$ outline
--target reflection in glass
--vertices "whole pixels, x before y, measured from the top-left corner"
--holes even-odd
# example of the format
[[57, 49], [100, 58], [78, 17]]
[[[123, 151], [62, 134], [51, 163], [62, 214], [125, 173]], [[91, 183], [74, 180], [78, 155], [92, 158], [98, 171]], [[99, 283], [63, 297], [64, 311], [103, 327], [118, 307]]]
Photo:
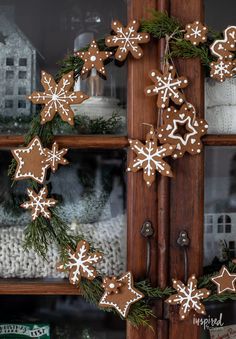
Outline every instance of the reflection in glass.
[[[98, 265], [99, 270], [107, 275], [118, 274], [125, 270], [126, 262], [126, 237], [125, 196], [125, 167], [126, 153], [122, 151], [102, 151], [96, 152], [69, 150], [67, 158], [71, 164], [62, 167], [54, 174], [49, 175], [50, 182], [48, 183], [49, 195], [54, 197], [59, 203], [59, 207], [56, 211], [69, 227], [72, 234], [82, 234], [98, 248], [102, 249], [104, 254], [104, 261]], [[50, 246], [47, 262], [38, 257], [33, 251], [27, 252], [22, 247], [24, 227], [31, 221], [31, 213], [18, 206], [28, 199], [26, 195], [27, 181], [17, 181], [11, 190], [11, 183], [7, 175], [7, 169], [11, 159], [10, 153], [6, 151], [1, 151], [0, 162], [1, 187], [0, 202], [0, 277], [19, 277], [23, 278], [38, 277], [64, 277], [64, 275], [56, 271], [55, 267], [59, 259], [57, 249], [55, 245]]]
[[[35, 107], [24, 97], [31, 94], [33, 90], [40, 89], [40, 74], [42, 69], [55, 76], [60, 68], [58, 62], [75, 51], [86, 46], [94, 39], [98, 39], [109, 33], [111, 21], [115, 16], [126, 23], [126, 1], [120, 0], [113, 3], [107, 0], [92, 1], [62, 0], [39, 1], [13, 0], [6, 4], [6, 0], [0, 0], [0, 60], [1, 64], [0, 89], [0, 133], [23, 133], [29, 128], [28, 124], [34, 114], [39, 114], [40, 106]], [[86, 129], [73, 130], [68, 125], [57, 133], [95, 133], [87, 121], [96, 121], [101, 118], [110, 121], [115, 114], [115, 128], [104, 130], [109, 133], [125, 133], [126, 97], [126, 67], [116, 67], [113, 62], [106, 66], [107, 72], [107, 80], [103, 79], [93, 70], [90, 78], [77, 78], [74, 90], [83, 90], [90, 96], [89, 100], [81, 106], [76, 105], [72, 107], [76, 116], [83, 117], [82, 124], [86, 125]], [[99, 128], [97, 132], [103, 133], [104, 129]], [[23, 87], [25, 91], [18, 90]], [[58, 20], [51, 19], [56, 17]]]

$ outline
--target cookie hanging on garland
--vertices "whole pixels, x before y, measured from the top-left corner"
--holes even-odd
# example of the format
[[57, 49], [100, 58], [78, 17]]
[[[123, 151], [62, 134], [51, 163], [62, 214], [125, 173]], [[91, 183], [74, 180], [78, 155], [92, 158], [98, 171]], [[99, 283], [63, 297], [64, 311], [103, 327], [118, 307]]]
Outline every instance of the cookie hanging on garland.
[[226, 267], [224, 266], [222, 266], [220, 271], [218, 275], [216, 275], [212, 278], [211, 279], [212, 282], [217, 285], [217, 293], [219, 294], [223, 293], [227, 291], [232, 292], [236, 292], [236, 274], [230, 273]]
[[140, 24], [137, 20], [131, 20], [125, 28], [118, 20], [112, 22], [111, 26], [115, 34], [110, 36], [106, 37], [105, 42], [108, 47], [118, 47], [114, 57], [119, 61], [124, 61], [127, 57], [128, 53], [130, 52], [134, 58], [139, 59], [143, 56], [143, 52], [139, 44], [148, 43], [150, 39], [150, 35], [148, 33], [138, 32]]
[[228, 26], [224, 31], [224, 39], [215, 40], [211, 46], [210, 47], [211, 52], [212, 54], [220, 59], [225, 59], [232, 60], [234, 57], [234, 53], [231, 53], [235, 51], [236, 51], [236, 26]]
[[211, 69], [210, 73], [210, 77], [218, 81], [222, 82], [226, 80], [227, 78], [231, 78], [233, 75], [235, 71], [234, 69], [235, 67], [235, 62], [224, 59], [218, 59], [218, 60], [211, 63], [210, 65]]
[[188, 86], [188, 81], [186, 77], [177, 77], [175, 68], [171, 64], [170, 66], [166, 65], [163, 73], [157, 70], [153, 70], [149, 72], [149, 76], [154, 83], [154, 85], [149, 86], [145, 88], [145, 94], [148, 96], [152, 96], [157, 95], [157, 108], [165, 108], [169, 106], [169, 102], [170, 100], [177, 105], [182, 105], [185, 100], [185, 95], [179, 90]]
[[163, 113], [163, 125], [157, 129], [157, 137], [161, 143], [168, 143], [176, 146], [171, 156], [174, 158], [178, 158], [183, 156], [186, 152], [192, 155], [200, 154], [203, 146], [201, 141], [201, 137], [207, 133], [208, 126], [207, 122], [203, 119], [196, 117], [196, 112], [194, 106], [188, 103], [181, 106], [179, 110], [177, 108], [171, 107], [167, 108]]
[[64, 272], [69, 270], [69, 280], [71, 284], [75, 285], [79, 284], [82, 277], [83, 277], [89, 280], [94, 280], [97, 275], [94, 265], [101, 261], [102, 255], [98, 252], [89, 252], [90, 248], [89, 244], [85, 240], [81, 240], [77, 245], [75, 253], [70, 247], [68, 250], [68, 260], [64, 263], [60, 263], [57, 267], [58, 270]]
[[205, 307], [201, 302], [201, 300], [206, 298], [210, 296], [210, 291], [204, 288], [199, 290], [197, 287], [197, 280], [194, 274], [188, 280], [187, 285], [178, 280], [173, 280], [173, 286], [177, 293], [169, 297], [165, 302], [171, 305], [180, 305], [179, 313], [181, 321], [188, 317], [191, 310], [193, 310], [202, 315], [206, 314]]
[[45, 148], [44, 150], [46, 157], [44, 161], [44, 162], [50, 166], [53, 173], [55, 173], [58, 168], [58, 166], [59, 164], [63, 165], [67, 165], [69, 163], [67, 159], [64, 158], [64, 155], [67, 153], [68, 149], [64, 148], [63, 148], [59, 150], [57, 142], [54, 142], [52, 146], [52, 149]]
[[95, 69], [104, 76], [106, 75], [104, 64], [103, 62], [110, 57], [113, 53], [108, 51], [99, 51], [99, 49], [95, 40], [93, 40], [89, 47], [88, 51], [80, 52], [76, 52], [76, 55], [84, 61], [84, 64], [82, 69], [81, 74], [82, 75], [92, 70], [93, 69]]
[[49, 208], [54, 206], [57, 202], [56, 200], [51, 198], [47, 198], [48, 192], [47, 187], [45, 186], [37, 193], [32, 189], [28, 188], [27, 191], [30, 201], [24, 202], [21, 206], [22, 208], [27, 209], [31, 209], [32, 211], [32, 219], [33, 221], [41, 215], [46, 219], [50, 219], [51, 218], [51, 214], [49, 210], [48, 211]]
[[52, 76], [46, 72], [42, 71], [41, 79], [41, 83], [45, 91], [43, 92], [33, 92], [28, 98], [32, 103], [37, 104], [41, 104], [45, 105], [41, 113], [41, 124], [44, 124], [52, 120], [57, 112], [63, 121], [67, 122], [71, 125], [74, 125], [74, 113], [70, 106], [70, 105], [83, 103], [82, 102], [90, 97], [80, 91], [73, 92], [72, 88], [74, 84], [74, 72], [70, 72], [64, 75], [61, 79], [58, 84], [57, 84]]
[[173, 177], [173, 174], [171, 170], [170, 165], [163, 161], [163, 158], [168, 156], [172, 154], [176, 146], [175, 145], [171, 145], [167, 143], [158, 147], [157, 140], [154, 130], [152, 126], [150, 131], [147, 135], [145, 144], [138, 140], [134, 140], [130, 139], [129, 141], [131, 149], [138, 155], [134, 160], [132, 160], [127, 169], [127, 171], [136, 172], [143, 168], [143, 177], [146, 182], [147, 186], [151, 186], [155, 179], [156, 171], [165, 176]]
[[145, 297], [141, 292], [134, 287], [133, 277], [131, 271], [123, 274], [120, 278], [114, 278], [104, 277], [102, 286], [105, 290], [104, 293], [98, 305], [102, 308], [114, 308], [120, 313], [123, 318], [127, 317], [129, 312], [130, 306]]
[[188, 23], [185, 27], [185, 30], [186, 32], [184, 36], [185, 40], [189, 41], [194, 45], [196, 46], [200, 44], [200, 43], [204, 43], [206, 41], [206, 37], [208, 30], [201, 22], [197, 21], [194, 22], [189, 24]]

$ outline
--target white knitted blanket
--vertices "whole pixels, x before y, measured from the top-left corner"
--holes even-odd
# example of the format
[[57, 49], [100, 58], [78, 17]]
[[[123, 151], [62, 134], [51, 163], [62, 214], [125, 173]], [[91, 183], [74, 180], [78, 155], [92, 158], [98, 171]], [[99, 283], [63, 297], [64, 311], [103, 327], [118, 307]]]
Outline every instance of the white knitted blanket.
[[[24, 240], [24, 229], [20, 227], [0, 227], [0, 278], [12, 278], [16, 277], [21, 278], [61, 278], [67, 276], [67, 274], [57, 272], [56, 267], [59, 257], [56, 245], [52, 244], [48, 251], [46, 261], [32, 250], [26, 251], [21, 247]], [[100, 273], [108, 275], [114, 274], [118, 275], [125, 270], [126, 264], [126, 218], [123, 214], [111, 219], [91, 224], [83, 224], [79, 225], [74, 222], [71, 226], [73, 234], [83, 234], [86, 240], [93, 243], [93, 245], [104, 253], [104, 258], [102, 262], [97, 265], [97, 269]]]

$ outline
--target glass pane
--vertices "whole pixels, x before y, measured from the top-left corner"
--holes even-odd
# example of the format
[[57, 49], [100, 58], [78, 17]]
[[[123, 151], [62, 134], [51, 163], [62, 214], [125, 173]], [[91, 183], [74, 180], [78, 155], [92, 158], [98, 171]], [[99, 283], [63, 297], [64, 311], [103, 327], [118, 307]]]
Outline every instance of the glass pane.
[[[204, 237], [204, 274], [212, 273], [219, 270], [223, 264], [236, 256], [236, 163], [236, 147], [205, 147], [205, 198]], [[236, 332], [236, 302], [227, 301], [223, 303], [215, 302], [206, 303], [206, 306], [205, 329], [203, 323], [201, 326], [201, 339], [233, 338]]]
[[[85, 302], [81, 297], [61, 296], [0, 296], [1, 307], [0, 314], [1, 324], [6, 324], [13, 323], [28, 326], [39, 325], [45, 327], [45, 332], [49, 325], [51, 338], [62, 339], [125, 339], [125, 322], [111, 312], [110, 313], [101, 311]], [[0, 338], [17, 338], [13, 336], [7, 337], [0, 334]]]
[[[0, 89], [0, 134], [23, 133], [29, 128], [29, 123], [34, 115], [40, 113], [40, 106], [32, 105], [30, 101], [26, 99], [26, 95], [30, 95], [35, 89], [42, 90], [40, 79], [41, 69], [55, 76], [59, 71], [59, 64], [65, 57], [86, 46], [94, 39], [99, 39], [110, 33], [112, 19], [117, 18], [126, 23], [127, 2], [123, 0], [113, 2], [104, 0], [95, 1], [91, 0], [84, 1], [80, 0], [43, 0], [39, 1], [15, 0], [10, 1], [0, 0], [0, 60], [1, 66]], [[126, 134], [126, 92], [127, 70], [126, 66], [117, 67], [113, 61], [106, 66], [107, 80], [102, 79], [94, 70], [88, 79], [77, 78], [74, 89], [84, 91], [91, 97], [81, 105], [72, 105], [76, 118], [76, 123], [74, 129], [66, 123], [56, 132], [70, 134], [76, 133], [97, 134]]]
[[[57, 212], [64, 221], [70, 226], [71, 232], [78, 234], [84, 234], [86, 240], [93, 242], [96, 247], [103, 250], [105, 260], [97, 266], [101, 272], [108, 275], [119, 274], [126, 269], [126, 246], [125, 183], [125, 169], [126, 153], [122, 151], [101, 151], [97, 152], [70, 150], [67, 156], [70, 164], [66, 166], [61, 166], [56, 173], [51, 175], [48, 186], [50, 194], [61, 204]], [[7, 169], [12, 157], [8, 151], [0, 151], [0, 158], [1, 189], [0, 202], [0, 277], [8, 278], [13, 277], [27, 278], [48, 277], [55, 278], [64, 277], [64, 275], [54, 270], [59, 259], [56, 246], [52, 246], [51, 250], [48, 254], [48, 263], [31, 251], [25, 252], [22, 247], [24, 227], [31, 221], [31, 211], [22, 209], [18, 206], [25, 201], [29, 200], [26, 194], [27, 183], [23, 181], [16, 182], [11, 190], [11, 183], [7, 175]]]
[[[205, 117], [209, 124], [208, 134], [236, 134], [236, 78], [230, 78], [222, 83], [206, 77], [205, 86]], [[227, 0], [227, 6], [223, 5], [222, 0], [205, 0], [205, 23], [211, 28], [218, 31], [222, 31], [229, 26], [235, 24], [235, 18], [236, 4], [235, 0]]]

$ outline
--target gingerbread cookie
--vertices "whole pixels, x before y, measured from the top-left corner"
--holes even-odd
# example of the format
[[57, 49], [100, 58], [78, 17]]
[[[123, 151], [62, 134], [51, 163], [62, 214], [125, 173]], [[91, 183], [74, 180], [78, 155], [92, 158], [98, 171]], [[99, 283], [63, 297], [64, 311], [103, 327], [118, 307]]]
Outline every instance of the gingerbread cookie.
[[125, 60], [129, 52], [131, 53], [134, 58], [139, 59], [143, 56], [143, 52], [139, 44], [147, 43], [150, 39], [150, 35], [147, 33], [143, 33], [137, 32], [139, 28], [140, 24], [137, 20], [131, 20], [126, 28], [120, 22], [116, 20], [112, 22], [112, 29], [117, 34], [109, 36], [105, 39], [105, 42], [108, 47], [118, 47], [115, 54], [115, 58], [120, 61]]
[[70, 106], [73, 104], [79, 104], [88, 99], [87, 95], [80, 91], [75, 92], [71, 90], [74, 84], [74, 71], [64, 75], [61, 79], [58, 84], [55, 81], [51, 75], [43, 71], [41, 78], [41, 84], [43, 85], [45, 92], [34, 92], [27, 98], [35, 104], [43, 104], [45, 105], [41, 113], [41, 124], [44, 124], [52, 120], [57, 112], [63, 121], [67, 122], [71, 125], [74, 125], [74, 113]]
[[105, 70], [104, 64], [103, 62], [113, 54], [112, 52], [104, 51], [99, 51], [98, 47], [95, 40], [93, 40], [89, 47], [88, 51], [82, 52], [77, 52], [76, 55], [81, 58], [84, 62], [84, 64], [81, 73], [82, 75], [88, 72], [93, 69], [95, 69], [100, 73], [105, 76], [106, 75]]
[[[144, 298], [144, 295], [134, 287], [133, 277], [131, 272], [124, 273], [118, 280], [117, 278], [115, 282], [120, 284], [116, 291], [118, 293], [111, 293], [112, 288], [113, 290], [114, 281], [110, 282], [109, 278], [104, 278], [103, 282], [103, 286], [105, 286], [105, 291], [98, 305], [102, 308], [114, 308], [120, 313], [123, 318], [126, 318], [129, 312], [130, 306], [135, 303], [140, 299]], [[109, 288], [108, 281], [111, 285]]]
[[218, 81], [222, 82], [229, 78], [233, 76], [234, 72], [235, 63], [232, 61], [231, 61], [224, 59], [219, 59], [215, 62], [213, 62], [209, 65], [211, 66], [210, 77], [213, 78]]
[[141, 141], [137, 140], [129, 140], [130, 146], [133, 151], [138, 155], [134, 160], [132, 160], [127, 169], [128, 171], [136, 172], [143, 168], [143, 177], [146, 182], [147, 186], [151, 186], [155, 179], [156, 171], [165, 176], [173, 177], [173, 174], [169, 165], [164, 161], [162, 159], [172, 154], [175, 148], [175, 146], [169, 144], [165, 144], [158, 147], [157, 143], [157, 139], [154, 132], [154, 128], [152, 127], [146, 138], [146, 144], [144, 145]]
[[57, 142], [54, 142], [51, 150], [47, 148], [44, 149], [45, 154], [46, 158], [45, 157], [44, 163], [50, 166], [53, 173], [58, 169], [58, 165], [61, 164], [61, 165], [65, 165], [69, 163], [64, 157], [65, 154], [67, 153], [68, 149], [63, 148], [59, 150]]
[[196, 21], [194, 22], [186, 25], [185, 30], [186, 32], [184, 36], [185, 40], [191, 41], [190, 42], [194, 45], [199, 45], [199, 43], [203, 43], [206, 41], [206, 37], [208, 30], [203, 24], [198, 21]]
[[212, 278], [211, 279], [212, 282], [217, 285], [217, 293], [219, 294], [223, 293], [227, 291], [232, 292], [236, 292], [236, 274], [231, 274], [225, 266], [222, 266], [222, 267], [218, 275], [217, 275]]
[[232, 60], [234, 57], [234, 53], [231, 52], [236, 51], [236, 26], [229, 26], [224, 31], [224, 39], [219, 40], [215, 40], [213, 44], [209, 47], [213, 55], [221, 59], [228, 59]]
[[69, 248], [68, 253], [68, 258], [67, 262], [59, 264], [57, 268], [60, 271], [69, 271], [69, 280], [71, 284], [75, 285], [79, 284], [82, 277], [83, 277], [89, 280], [93, 280], [97, 276], [97, 272], [93, 266], [98, 263], [102, 259], [102, 255], [98, 252], [90, 252], [90, 246], [85, 240], [81, 240], [78, 244], [75, 252]]
[[180, 305], [179, 313], [181, 321], [182, 320], [189, 316], [190, 311], [193, 310], [202, 315], [206, 313], [205, 310], [205, 306], [199, 300], [204, 299], [210, 295], [210, 291], [204, 288], [199, 290], [197, 287], [197, 280], [194, 274], [188, 280], [187, 285], [183, 284], [180, 280], [173, 280], [173, 286], [175, 290], [176, 288], [177, 293], [169, 297], [165, 302], [171, 305]]
[[190, 104], [183, 104], [179, 110], [173, 107], [170, 107], [163, 112], [163, 125], [157, 129], [157, 137], [161, 143], [168, 143], [176, 147], [172, 153], [172, 158], [178, 158], [183, 156], [187, 152], [192, 155], [199, 154], [201, 151], [203, 146], [201, 141], [201, 137], [207, 133], [208, 126], [207, 122], [203, 119], [197, 118], [195, 108]]
[[41, 215], [45, 218], [49, 219], [51, 218], [51, 214], [49, 210], [49, 208], [54, 206], [58, 202], [57, 201], [51, 198], [47, 198], [48, 192], [46, 185], [45, 187], [44, 187], [40, 190], [38, 194], [32, 189], [28, 188], [27, 191], [30, 201], [24, 202], [26, 203], [21, 204], [21, 207], [25, 209], [31, 209], [32, 211], [32, 219], [33, 221]]
[[185, 99], [184, 94], [179, 89], [185, 88], [188, 84], [187, 78], [183, 77], [176, 77], [176, 71], [173, 66], [166, 66], [162, 75], [158, 70], [153, 70], [149, 72], [149, 76], [154, 83], [154, 85], [145, 88], [145, 94], [148, 96], [152, 96], [157, 95], [157, 108], [164, 108], [169, 106], [169, 101], [172, 100], [176, 105], [180, 105], [184, 103]]

